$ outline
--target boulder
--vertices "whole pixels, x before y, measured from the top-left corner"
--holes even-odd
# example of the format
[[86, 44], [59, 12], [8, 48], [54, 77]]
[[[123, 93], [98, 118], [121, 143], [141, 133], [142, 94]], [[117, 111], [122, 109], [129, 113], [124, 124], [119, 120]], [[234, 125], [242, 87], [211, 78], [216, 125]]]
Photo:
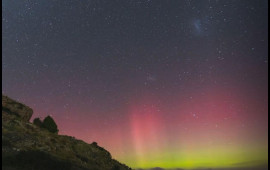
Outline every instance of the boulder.
[[14, 100], [13, 100], [6, 96], [2, 95], [2, 114], [10, 114], [18, 116], [23, 121], [24, 121], [28, 122], [30, 119], [33, 113], [33, 110], [29, 107]]

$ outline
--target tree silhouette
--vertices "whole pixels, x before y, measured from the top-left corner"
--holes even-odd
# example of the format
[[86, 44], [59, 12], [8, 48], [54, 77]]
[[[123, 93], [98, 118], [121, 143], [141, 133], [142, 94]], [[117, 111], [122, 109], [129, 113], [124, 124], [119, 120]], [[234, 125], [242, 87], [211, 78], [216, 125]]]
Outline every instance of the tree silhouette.
[[42, 120], [41, 122], [40, 118], [36, 118], [33, 120], [33, 124], [34, 124], [39, 127], [42, 127]]
[[52, 117], [48, 116], [43, 120], [42, 127], [53, 133], [56, 133], [57, 134], [59, 130], [58, 129], [56, 124]]

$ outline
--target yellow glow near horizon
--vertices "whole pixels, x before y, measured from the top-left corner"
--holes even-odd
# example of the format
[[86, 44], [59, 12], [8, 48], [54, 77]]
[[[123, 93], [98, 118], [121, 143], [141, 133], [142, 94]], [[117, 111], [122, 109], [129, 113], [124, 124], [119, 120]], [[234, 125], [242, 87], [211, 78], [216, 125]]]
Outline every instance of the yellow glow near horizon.
[[229, 148], [224, 147], [222, 148], [216, 148], [196, 150], [175, 151], [156, 153], [145, 153], [141, 155], [123, 158], [122, 161], [134, 168], [151, 168], [155, 167], [170, 168], [196, 168], [200, 167], [211, 168], [241, 167], [250, 167], [268, 163], [268, 148], [247, 148], [239, 150], [239, 149], [233, 147]]

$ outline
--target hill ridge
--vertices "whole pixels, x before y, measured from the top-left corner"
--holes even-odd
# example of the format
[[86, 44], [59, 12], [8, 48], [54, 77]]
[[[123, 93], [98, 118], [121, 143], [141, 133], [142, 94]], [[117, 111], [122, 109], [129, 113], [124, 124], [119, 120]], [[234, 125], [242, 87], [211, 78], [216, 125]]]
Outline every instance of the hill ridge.
[[131, 168], [113, 159], [110, 153], [103, 148], [98, 146], [96, 142], [89, 144], [83, 141], [70, 136], [54, 134], [43, 128], [37, 126], [29, 121], [34, 111], [29, 107], [6, 96], [2, 95], [2, 169], [10, 170], [50, 170], [58, 169], [73, 170], [130, 170]]

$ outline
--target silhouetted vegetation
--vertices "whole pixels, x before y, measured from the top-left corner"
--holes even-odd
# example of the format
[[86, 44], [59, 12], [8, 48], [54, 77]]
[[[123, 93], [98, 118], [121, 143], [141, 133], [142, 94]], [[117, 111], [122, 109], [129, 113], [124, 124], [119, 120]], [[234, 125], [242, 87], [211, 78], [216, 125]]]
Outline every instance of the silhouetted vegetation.
[[92, 145], [97, 146], [97, 142], [92, 142]]
[[52, 117], [48, 116], [43, 120], [42, 127], [53, 133], [58, 133], [58, 131], [59, 131], [57, 126], [55, 122]]
[[9, 170], [77, 170], [84, 170], [88, 169], [103, 170], [130, 170], [130, 168], [113, 159], [108, 151], [101, 147], [95, 142], [90, 145], [71, 136], [59, 135], [53, 134], [59, 132], [56, 124], [52, 117], [48, 116], [43, 120], [37, 118], [33, 120], [33, 124], [29, 122], [32, 114], [32, 109], [22, 104], [18, 104], [13, 100], [5, 96], [2, 96], [2, 169]]
[[42, 120], [41, 122], [40, 118], [36, 118], [33, 120], [33, 124], [34, 124], [39, 127], [42, 127]]

